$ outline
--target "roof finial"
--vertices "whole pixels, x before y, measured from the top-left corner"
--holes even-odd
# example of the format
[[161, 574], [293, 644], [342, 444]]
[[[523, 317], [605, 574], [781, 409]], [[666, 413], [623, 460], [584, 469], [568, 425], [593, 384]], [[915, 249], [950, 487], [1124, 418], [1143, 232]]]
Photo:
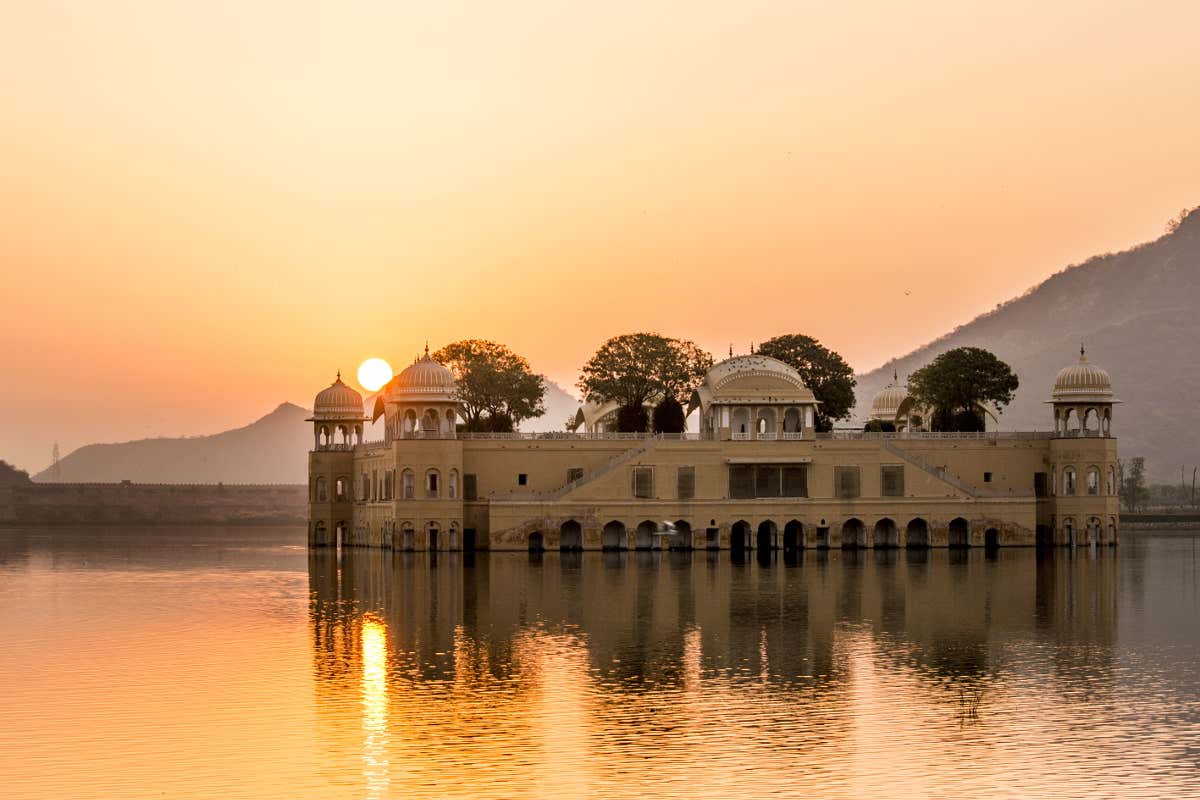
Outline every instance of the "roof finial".
[[337, 371], [336, 382], [340, 382], [341, 378], [340, 367]]
[[895, 368], [893, 374], [893, 382], [896, 383], [898, 382], [898, 372]]
[[1086, 356], [1084, 344], [1081, 341], [1080, 352], [1080, 358], [1081, 362], [1086, 360]]
[[729, 348], [729, 357], [732, 358], [733, 356], [733, 350], [732, 343], [730, 343]]
[[750, 346], [750, 354], [753, 355], [755, 351], [754, 345], [753, 341], [751, 341]]
[[425, 356], [429, 356], [429, 348], [428, 341], [426, 341], [424, 351]]

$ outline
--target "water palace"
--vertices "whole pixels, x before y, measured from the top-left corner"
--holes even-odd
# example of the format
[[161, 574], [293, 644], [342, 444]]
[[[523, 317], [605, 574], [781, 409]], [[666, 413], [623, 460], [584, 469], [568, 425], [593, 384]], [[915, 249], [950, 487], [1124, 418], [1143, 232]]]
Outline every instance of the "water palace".
[[[377, 396], [371, 416], [365, 415], [363, 397], [339, 378], [314, 398], [314, 445], [309, 457], [309, 546], [355, 546], [411, 550], [761, 549], [1116, 545], [1118, 539], [1117, 448], [1111, 425], [1114, 396], [1109, 376], [1081, 353], [1078, 361], [1059, 372], [1049, 400], [1054, 430], [1038, 432], [941, 433], [923, 430], [928, 415], [913, 407], [903, 386], [894, 381], [874, 398], [870, 418], [893, 423], [898, 432], [814, 431], [817, 400], [793, 367], [761, 355], [735, 356], [714, 365], [689, 401], [688, 413], [699, 412], [699, 433], [635, 434], [611, 432], [616, 406], [585, 405], [573, 433], [465, 433], [455, 430], [462, 417], [452, 372], [426, 354], [396, 376]], [[363, 442], [363, 424], [383, 418], [384, 439]]]

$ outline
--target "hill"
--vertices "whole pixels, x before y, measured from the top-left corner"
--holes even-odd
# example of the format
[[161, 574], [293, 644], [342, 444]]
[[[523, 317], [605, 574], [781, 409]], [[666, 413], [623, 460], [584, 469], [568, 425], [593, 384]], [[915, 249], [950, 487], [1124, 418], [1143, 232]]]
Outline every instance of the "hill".
[[544, 378], [546, 390], [544, 401], [546, 413], [539, 417], [524, 421], [519, 425], [520, 430], [530, 432], [542, 432], [565, 431], [566, 421], [574, 416], [580, 405], [579, 400], [556, 383]]
[[1196, 413], [1200, 389], [1200, 361], [1192, 354], [1200, 335], [1200, 208], [1173, 222], [1165, 236], [1123, 252], [1098, 256], [1059, 272], [1021, 296], [1004, 304], [933, 342], [860, 377], [856, 392], [859, 403], [854, 418], [865, 418], [871, 399], [896, 370], [903, 377], [928, 363], [940, 353], [963, 345], [989, 348], [1013, 367], [1022, 384], [1015, 401], [1000, 418], [1002, 430], [1048, 430], [1052, 424], [1046, 405], [1057, 371], [1076, 359], [1081, 342], [1086, 345], [1090, 360], [1110, 372], [1117, 397], [1125, 402], [1114, 412], [1114, 433], [1120, 437], [1122, 457], [1145, 456], [1150, 474], [1163, 481], [1178, 475], [1179, 466], [1200, 464], [1200, 414]]
[[303, 422], [310, 412], [296, 405], [284, 402], [269, 414], [247, 426], [213, 435], [181, 438], [157, 438], [110, 444], [95, 444], [81, 447], [59, 461], [60, 477], [53, 477], [50, 468], [34, 476], [33, 480], [40, 482], [115, 482], [123, 480], [147, 483], [302, 483], [307, 483], [307, 454], [313, 444], [311, 424]]

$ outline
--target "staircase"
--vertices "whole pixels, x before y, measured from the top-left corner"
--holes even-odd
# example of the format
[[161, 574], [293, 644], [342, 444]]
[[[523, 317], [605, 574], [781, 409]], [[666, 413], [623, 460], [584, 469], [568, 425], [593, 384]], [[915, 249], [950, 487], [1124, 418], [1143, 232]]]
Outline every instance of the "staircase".
[[510, 492], [503, 495], [496, 494], [490, 495], [491, 499], [513, 499], [558, 500], [577, 488], [600, 478], [622, 465], [648, 452], [658, 445], [665, 438], [660, 434], [656, 434], [641, 441], [637, 446], [624, 451], [596, 469], [586, 473], [582, 477], [555, 489], [541, 492], [533, 491], [520, 493]]
[[880, 441], [885, 450], [937, 479], [946, 483], [972, 498], [978, 498], [982, 496], [996, 496], [1000, 493], [990, 492], [984, 492], [946, 473], [945, 469], [931, 464], [918, 456], [898, 447], [890, 440], [885, 439]]

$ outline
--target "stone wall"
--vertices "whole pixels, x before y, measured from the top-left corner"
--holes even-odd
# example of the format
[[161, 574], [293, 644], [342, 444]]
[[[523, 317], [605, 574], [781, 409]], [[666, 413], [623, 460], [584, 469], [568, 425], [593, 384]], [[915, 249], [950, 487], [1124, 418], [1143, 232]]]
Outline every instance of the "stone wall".
[[0, 523], [24, 525], [111, 524], [269, 524], [304, 522], [307, 508], [307, 488], [301, 485], [152, 484], [120, 483], [41, 483], [12, 487], [6, 507], [0, 504]]

